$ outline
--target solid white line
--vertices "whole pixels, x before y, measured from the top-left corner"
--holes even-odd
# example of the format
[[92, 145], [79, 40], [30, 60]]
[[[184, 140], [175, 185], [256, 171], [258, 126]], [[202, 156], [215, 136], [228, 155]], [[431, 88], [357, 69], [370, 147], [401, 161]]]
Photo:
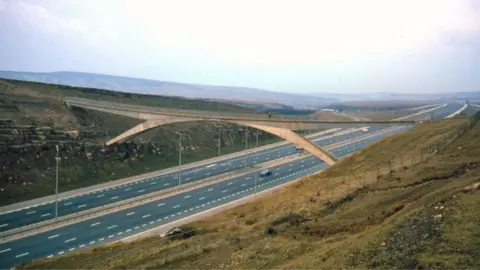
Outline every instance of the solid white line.
[[127, 213], [126, 216], [129, 216], [135, 214], [135, 212], [129, 212], [131, 213]]
[[58, 234], [50, 236], [49, 235], [48, 239], [52, 239], [57, 237], [60, 235]]
[[66, 243], [76, 240], [76, 238], [72, 238], [67, 240], [64, 242]]
[[9, 249], [1, 250], [0, 253], [2, 253], [7, 252], [11, 250], [11, 248], [7, 248]]
[[97, 222], [92, 224], [89, 226], [93, 226], [91, 227], [99, 225], [100, 223], [101, 222]]
[[25, 256], [29, 254], [28, 252], [22, 254], [16, 255], [16, 258], [19, 258]]

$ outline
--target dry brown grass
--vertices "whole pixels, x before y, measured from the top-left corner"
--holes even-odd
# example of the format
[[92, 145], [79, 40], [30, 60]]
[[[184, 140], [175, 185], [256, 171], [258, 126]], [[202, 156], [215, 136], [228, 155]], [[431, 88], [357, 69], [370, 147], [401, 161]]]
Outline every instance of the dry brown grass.
[[[347, 267], [364, 268], [369, 266], [386, 267], [391, 263], [409, 268], [412, 257], [421, 265], [431, 265], [432, 261], [424, 256], [442, 242], [433, 236], [431, 241], [416, 242], [422, 249], [412, 249], [407, 236], [395, 238], [392, 233], [398, 231], [413, 218], [424, 217], [427, 229], [436, 228], [428, 209], [440, 203], [448, 203], [455, 193], [459, 197], [463, 187], [477, 181], [480, 175], [480, 146], [476, 139], [480, 133], [480, 123], [443, 152], [416, 166], [394, 172], [380, 179], [367, 181], [366, 185], [358, 178], [346, 178], [342, 172], [353, 171], [358, 175], [372, 164], [380, 166], [390, 159], [399, 155], [407, 155], [432, 142], [441, 135], [450, 132], [465, 122], [449, 120], [421, 125], [405, 133], [393, 136], [374, 145], [318, 175], [305, 178], [298, 182], [289, 184], [270, 195], [245, 204], [208, 219], [190, 224], [189, 228], [199, 229], [198, 234], [184, 240], [167, 240], [155, 237], [135, 243], [95, 249], [91, 251], [50, 260], [40, 260], [26, 266], [28, 268], [226, 268], [339, 268]], [[445, 237], [460, 237], [462, 230], [457, 230], [450, 219], [445, 222], [454, 232], [445, 231]], [[469, 200], [465, 211], [472, 215], [476, 205]], [[437, 256], [438, 263], [451, 266], [451, 261], [442, 261], [441, 256]], [[469, 239], [469, 248], [479, 244], [478, 240]], [[416, 229], [407, 226], [411, 235]], [[452, 152], [456, 153], [455, 157], [450, 156]], [[456, 217], [452, 211], [452, 220]], [[395, 243], [389, 239], [398, 239]]]

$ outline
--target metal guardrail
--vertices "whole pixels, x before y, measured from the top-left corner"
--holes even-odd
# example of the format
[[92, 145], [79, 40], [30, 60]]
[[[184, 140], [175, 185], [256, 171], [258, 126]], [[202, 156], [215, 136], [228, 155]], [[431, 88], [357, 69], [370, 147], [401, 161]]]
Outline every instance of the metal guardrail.
[[[270, 164], [278, 163], [282, 163], [301, 157], [301, 155], [292, 155], [254, 166], [251, 165], [246, 168], [221, 174], [181, 185], [149, 193], [144, 195], [138, 196], [113, 203], [105, 204], [104, 205], [68, 215], [62, 216], [56, 219], [51, 219], [2, 232], [0, 234], [0, 243], [8, 242], [20, 237], [24, 237], [31, 234], [25, 234], [33, 231], [33, 234], [42, 232], [42, 228], [48, 227], [47, 228], [52, 229], [61, 227], [75, 223], [80, 220], [90, 219], [93, 218], [125, 209], [160, 199], [165, 196], [180, 193], [183, 191], [208, 185], [209, 184], [222, 181], [226, 181], [231, 178], [234, 174], [240, 176], [244, 174], [259, 170], [265, 166], [273, 166]], [[224, 179], [224, 178], [230, 176], [230, 178]]]
[[[113, 203], [104, 204], [104, 205], [68, 215], [62, 216], [56, 219], [51, 219], [2, 232], [0, 234], [0, 242], [5, 242], [13, 240], [14, 236], [23, 237], [26, 232], [36, 231], [34, 233], [40, 233], [41, 229], [45, 227], [50, 227], [53, 229], [75, 223], [80, 219], [88, 219], [107, 214], [111, 212], [122, 210], [117, 208], [128, 206], [128, 208], [137, 205], [160, 199], [157, 197], [177, 193], [189, 189], [209, 184], [218, 181], [225, 181], [229, 179], [219, 180], [232, 175], [246, 173], [252, 171], [243, 172], [241, 168], [240, 170], [230, 172], [195, 181], [182, 185], [164, 189], [128, 199]], [[386, 132], [384, 130], [360, 136], [351, 141], [346, 142], [342, 141], [329, 145], [326, 149], [329, 150], [348, 144], [371, 137], [376, 136], [380, 133]], [[279, 163], [283, 163], [290, 159], [290, 160], [310, 155], [303, 153], [288, 156], [272, 161], [257, 165], [259, 167], [263, 167], [267, 164]], [[249, 168], [254, 168], [255, 166], [250, 165]], [[55, 225], [61, 223], [59, 226]]]

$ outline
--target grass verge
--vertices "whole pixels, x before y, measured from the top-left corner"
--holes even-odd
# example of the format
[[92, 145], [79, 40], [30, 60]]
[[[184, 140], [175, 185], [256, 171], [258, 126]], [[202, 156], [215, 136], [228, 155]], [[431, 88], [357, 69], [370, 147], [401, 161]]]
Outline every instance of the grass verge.
[[[478, 268], [479, 244], [478, 232], [480, 228], [476, 206], [480, 200], [480, 191], [461, 192], [462, 188], [480, 180], [480, 145], [475, 141], [480, 133], [480, 124], [475, 124], [473, 128], [439, 154], [418, 165], [391, 173], [377, 182], [367, 184], [357, 180], [345, 181], [340, 172], [355, 169], [358, 175], [369, 163], [382, 164], [386, 159], [409, 153], [420, 145], [429, 144], [436, 137], [449, 132], [465, 123], [466, 119], [454, 122], [450, 120], [428, 123], [401, 134], [395, 135], [364, 150], [318, 175], [312, 176], [286, 186], [267, 196], [227, 211], [219, 215], [188, 225], [187, 230], [193, 230], [197, 233], [182, 239], [166, 239], [152, 237], [128, 244], [119, 244], [90, 250], [57, 258], [38, 260], [19, 268], [193, 268], [384, 268], [399, 267], [403, 268], [428, 267], [445, 268], [452, 267], [457, 263], [463, 267]], [[412, 145], [396, 145], [413, 139]]]

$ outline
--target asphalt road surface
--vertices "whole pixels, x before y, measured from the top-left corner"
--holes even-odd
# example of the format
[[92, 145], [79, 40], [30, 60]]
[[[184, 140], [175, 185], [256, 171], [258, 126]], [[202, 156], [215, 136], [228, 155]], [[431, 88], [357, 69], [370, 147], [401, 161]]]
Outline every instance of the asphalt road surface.
[[[165, 174], [166, 175], [149, 178], [128, 184], [118, 186], [72, 197], [59, 201], [59, 216], [66, 215], [96, 207], [112, 203], [173, 187], [179, 184], [178, 173]], [[182, 184], [196, 181], [221, 174], [234, 171], [249, 166], [274, 160], [299, 153], [291, 143], [290, 145], [277, 147], [231, 159], [224, 160], [216, 164], [215, 163], [189, 169], [182, 172]], [[55, 204], [52, 202], [18, 210], [0, 214], [0, 232], [27, 225], [55, 218]], [[369, 134], [387, 127], [373, 127], [366, 131], [358, 131], [337, 136], [322, 135], [313, 139], [318, 145], [323, 146], [337, 142], [355, 138], [361, 135]]]
[[[0, 268], [8, 268], [20, 263], [29, 261], [35, 258], [48, 257], [61, 255], [72, 251], [106, 244], [188, 216], [241, 198], [253, 194], [255, 189], [254, 184], [255, 172], [200, 188], [165, 198], [149, 203], [49, 231], [8, 242], [0, 244]], [[312, 155], [270, 168], [273, 173], [269, 176], [257, 178], [257, 191], [261, 191], [299, 178], [306, 175], [325, 169], [328, 165]], [[341, 146], [330, 151], [336, 156], [342, 157], [363, 148], [372, 143], [379, 140], [388, 135], [405, 130], [405, 126], [391, 131], [377, 135], [371, 138]]]
[[[157, 201], [88, 220], [46, 232], [5, 243], [0, 244], [0, 268], [8, 268], [20, 263], [36, 258], [56, 256], [73, 251], [109, 243], [185, 217], [241, 198], [253, 194], [254, 190], [254, 180], [256, 172], [165, 198]], [[107, 203], [125, 199], [170, 187], [178, 184], [178, 175], [171, 174], [152, 178], [125, 185], [63, 200], [60, 204], [60, 214], [63, 215], [101, 205]], [[187, 170], [182, 174], [182, 178], [187, 182], [195, 181], [251, 165], [270, 161], [298, 153], [293, 145], [287, 145], [273, 148], [253, 154]], [[258, 179], [257, 191], [261, 191], [275, 186], [283, 184], [306, 175], [325, 169], [327, 165], [313, 155], [287, 163], [272, 167], [273, 175]], [[1, 230], [9, 229], [26, 224], [39, 221], [42, 215], [47, 218], [53, 214], [53, 204], [45, 204], [0, 215], [0, 226]], [[386, 136], [413, 127], [409, 125], [357, 142], [352, 142], [329, 151], [339, 158], [352, 153]], [[370, 127], [367, 132], [361, 131], [325, 139], [319, 138], [314, 139], [319, 145], [324, 146], [336, 142], [348, 140], [365, 134], [374, 132], [387, 127]], [[449, 104], [445, 107], [429, 112], [435, 119], [443, 118], [461, 108], [462, 104]]]

